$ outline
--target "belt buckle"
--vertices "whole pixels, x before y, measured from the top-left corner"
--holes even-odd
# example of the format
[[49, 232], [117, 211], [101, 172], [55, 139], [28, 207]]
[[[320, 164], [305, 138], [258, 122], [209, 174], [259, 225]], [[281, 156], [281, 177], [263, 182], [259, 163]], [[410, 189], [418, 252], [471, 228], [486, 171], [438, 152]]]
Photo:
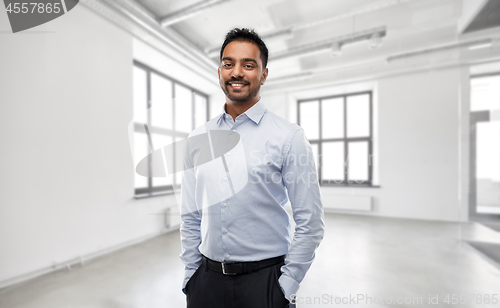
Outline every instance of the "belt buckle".
[[230, 273], [226, 272], [225, 266], [225, 262], [221, 262], [222, 266], [222, 271], [224, 275], [236, 275], [236, 273]]

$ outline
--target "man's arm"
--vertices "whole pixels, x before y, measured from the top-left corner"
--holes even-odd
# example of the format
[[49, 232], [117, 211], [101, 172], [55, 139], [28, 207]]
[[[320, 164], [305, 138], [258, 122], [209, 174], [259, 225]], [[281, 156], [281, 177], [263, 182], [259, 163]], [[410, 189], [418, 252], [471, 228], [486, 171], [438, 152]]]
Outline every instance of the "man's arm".
[[323, 208], [313, 153], [310, 144], [306, 137], [302, 128], [298, 128], [293, 134], [288, 151], [285, 153], [282, 169], [283, 180], [288, 193], [289, 198], [293, 211], [293, 218], [296, 224], [294, 235], [289, 252], [285, 260], [285, 265], [281, 268], [282, 274], [279, 280], [280, 285], [284, 292], [286, 298], [290, 301], [292, 294], [296, 294], [300, 284], [313, 261], [315, 256], [315, 250], [322, 240], [324, 233], [324, 225]]
[[195, 200], [195, 192], [196, 182], [193, 168], [189, 168], [183, 172], [181, 191], [181, 219], [180, 230], [182, 251], [180, 257], [185, 266], [185, 277], [182, 285], [182, 289], [185, 294], [185, 288], [189, 280], [201, 263], [201, 254], [198, 249], [201, 242], [201, 235], [200, 231], [201, 219], [200, 213], [197, 208]]

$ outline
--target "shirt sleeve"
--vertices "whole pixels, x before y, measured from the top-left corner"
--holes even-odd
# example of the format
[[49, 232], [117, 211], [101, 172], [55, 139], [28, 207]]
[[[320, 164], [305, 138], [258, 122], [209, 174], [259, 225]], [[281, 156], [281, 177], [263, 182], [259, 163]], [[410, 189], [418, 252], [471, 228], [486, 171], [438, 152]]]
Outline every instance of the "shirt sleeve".
[[298, 128], [293, 134], [289, 144], [288, 151], [285, 155], [282, 168], [282, 173], [284, 184], [287, 190], [293, 213], [293, 218], [296, 224], [293, 239], [288, 253], [285, 260], [285, 265], [281, 268], [282, 274], [279, 279], [279, 283], [284, 293], [286, 298], [290, 301], [293, 295], [297, 293], [300, 284], [311, 265], [314, 259], [316, 250], [324, 236], [324, 219], [323, 208], [315, 163], [311, 146], [302, 128]]
[[181, 207], [180, 211], [181, 217], [180, 229], [181, 243], [181, 252], [180, 257], [185, 266], [185, 275], [182, 286], [183, 293], [190, 278], [201, 264], [201, 254], [199, 250], [199, 246], [201, 242], [201, 234], [200, 230], [201, 222], [201, 216], [196, 205], [195, 198], [196, 179], [195, 178], [194, 169], [191, 167], [183, 172], [181, 188]]

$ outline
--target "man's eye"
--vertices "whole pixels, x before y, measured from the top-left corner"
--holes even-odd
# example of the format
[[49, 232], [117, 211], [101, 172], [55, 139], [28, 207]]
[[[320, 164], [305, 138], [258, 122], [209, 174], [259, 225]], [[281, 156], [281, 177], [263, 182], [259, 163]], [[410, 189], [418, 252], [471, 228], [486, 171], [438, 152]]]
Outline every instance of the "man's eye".
[[247, 68], [253, 68], [253, 65], [248, 65], [250, 64], [244, 66]]
[[222, 65], [225, 67], [228, 67], [232, 65], [230, 63], [226, 63]]

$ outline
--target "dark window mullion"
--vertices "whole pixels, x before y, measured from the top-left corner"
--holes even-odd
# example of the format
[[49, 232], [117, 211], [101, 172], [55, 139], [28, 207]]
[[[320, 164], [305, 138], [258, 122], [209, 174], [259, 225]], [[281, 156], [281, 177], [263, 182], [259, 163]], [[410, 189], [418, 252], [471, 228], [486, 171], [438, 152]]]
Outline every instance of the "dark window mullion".
[[193, 91], [191, 91], [192, 107], [192, 129], [193, 131], [196, 127], [195, 119], [196, 112], [195, 99], [195, 92]]
[[367, 156], [368, 162], [368, 181], [370, 185], [372, 184], [373, 176], [373, 172], [372, 155], [371, 157], [373, 150], [373, 103], [372, 94], [370, 91], [369, 98], [369, 110], [370, 108], [369, 117], [369, 130], [370, 132], [368, 144], [368, 158]]
[[[147, 127], [151, 126], [151, 120], [152, 122], [151, 115], [151, 103], [152, 105], [151, 98], [151, 73], [148, 69], [146, 76], [147, 88]], [[148, 155], [148, 189], [151, 193], [153, 185], [152, 176], [152, 155]], [[152, 136], [148, 136], [148, 139], [150, 139], [151, 147], [151, 152], [152, 154], [154, 150], [153, 145], [151, 141]]]
[[344, 145], [344, 163], [343, 161], [344, 167], [344, 183], [347, 184], [348, 176], [348, 154], [347, 133], [347, 96], [343, 96], [343, 100], [344, 108], [343, 107], [344, 115], [343, 113], [344, 119], [344, 141], [343, 139]]
[[[334, 142], [343, 141], [347, 140], [348, 142], [365, 141], [369, 141], [370, 139], [370, 137], [352, 137], [348, 138], [332, 138], [320, 140], [323, 142]], [[319, 139], [314, 139], [311, 141], [319, 141]]]
[[318, 167], [318, 183], [321, 183], [322, 181], [322, 174], [321, 170], [322, 162], [322, 154], [321, 156], [322, 150], [322, 104], [322, 100], [319, 100], [319, 104], [318, 102], [319, 108], [319, 119], [318, 123], [319, 127], [319, 134], [318, 153], [319, 157], [318, 162], [319, 166]]
[[209, 102], [209, 98], [207, 96], [205, 100], [206, 108], [206, 121], [209, 121], [209, 112], [210, 114], [209, 106], [210, 106]]
[[[176, 107], [176, 93], [175, 88], [176, 82], [172, 81], [172, 113], [173, 117], [172, 118], [173, 124], [173, 128], [174, 132], [177, 132], [176, 125], [176, 113], [175, 115]], [[173, 140], [173, 146], [172, 151], [173, 151], [172, 155], [173, 163], [173, 167], [174, 169], [172, 174], [176, 174], [176, 138], [174, 135]], [[176, 175], [172, 176], [172, 186], [176, 185]]]

